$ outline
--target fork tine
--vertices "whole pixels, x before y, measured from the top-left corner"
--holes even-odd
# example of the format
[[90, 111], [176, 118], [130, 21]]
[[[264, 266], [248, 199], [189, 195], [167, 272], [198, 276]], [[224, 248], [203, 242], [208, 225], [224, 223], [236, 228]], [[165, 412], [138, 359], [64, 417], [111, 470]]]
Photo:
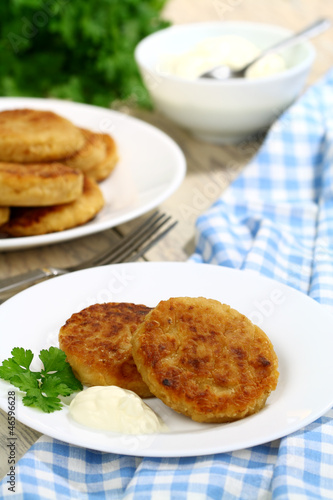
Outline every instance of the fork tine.
[[102, 253], [95, 256], [79, 264], [72, 266], [66, 270], [69, 272], [76, 271], [90, 267], [94, 267], [100, 265], [102, 265], [105, 259], [110, 259], [114, 257], [116, 259], [122, 255], [124, 248], [126, 248], [139, 238], [146, 231], [147, 227], [153, 227], [153, 224], [162, 217], [165, 215], [160, 213], [156, 210], [149, 218], [143, 221], [140, 225], [136, 227], [129, 233], [121, 239], [118, 243]]
[[[122, 255], [122, 257], [118, 259], [114, 259], [113, 257], [109, 258], [111, 259], [105, 258], [102, 265], [114, 263], [127, 262], [132, 262], [136, 261], [155, 245], [172, 229], [177, 225], [178, 221], [175, 221], [164, 229], [163, 231], [158, 233], [153, 239], [150, 239], [152, 235], [143, 242], [148, 242], [142, 247], [132, 248]], [[164, 224], [168, 221], [166, 221], [159, 225], [160, 226], [154, 231], [154, 235]]]
[[163, 238], [167, 235], [166, 234], [178, 224], [178, 221], [175, 221], [160, 233], [143, 247], [136, 252], [128, 259], [126, 259], [126, 262], [135, 262], [154, 246]]
[[171, 216], [166, 216], [165, 214], [161, 214], [156, 220], [143, 231], [137, 235], [120, 248], [116, 252], [112, 252], [100, 259], [96, 265], [103, 265], [107, 263], [124, 262], [134, 251], [138, 251], [139, 247], [146, 242], [163, 227], [166, 223], [170, 221]]

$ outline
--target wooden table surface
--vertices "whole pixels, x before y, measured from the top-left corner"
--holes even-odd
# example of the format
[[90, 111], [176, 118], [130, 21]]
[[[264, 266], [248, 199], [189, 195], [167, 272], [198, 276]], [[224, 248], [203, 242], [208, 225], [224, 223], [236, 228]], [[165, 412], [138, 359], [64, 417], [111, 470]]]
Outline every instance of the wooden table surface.
[[[187, 162], [187, 175], [182, 185], [170, 198], [160, 205], [160, 209], [169, 213], [179, 221], [178, 225], [161, 243], [146, 254], [145, 259], [152, 261], [185, 261], [194, 250], [195, 232], [194, 224], [198, 215], [203, 212], [216, 200], [231, 181], [240, 173], [244, 166], [256, 152], [261, 143], [262, 137], [246, 140], [235, 146], [220, 146], [202, 142], [194, 138], [157, 113], [134, 109], [123, 109], [123, 111], [150, 123], [161, 129], [176, 141], [185, 154]], [[321, 16], [333, 17], [333, 5], [327, 0], [246, 0], [169, 0], [164, 11], [164, 16], [176, 24], [183, 23], [216, 20], [245, 20], [270, 23], [297, 30]], [[0, 257], [0, 279], [9, 276], [44, 265], [63, 266], [71, 265], [107, 247], [114, 230], [108, 230], [101, 233], [69, 242], [25, 250], [2, 253]], [[307, 84], [315, 82], [331, 67], [333, 59], [333, 37], [331, 29], [312, 41], [318, 53]], [[16, 455], [17, 461], [39, 437], [39, 433], [17, 422], [15, 432], [17, 437], [16, 446]], [[0, 411], [0, 478], [6, 474], [9, 468], [7, 446], [9, 434], [6, 412]], [[127, 223], [118, 228], [125, 234], [133, 223]], [[1, 335], [7, 334], [2, 330]]]

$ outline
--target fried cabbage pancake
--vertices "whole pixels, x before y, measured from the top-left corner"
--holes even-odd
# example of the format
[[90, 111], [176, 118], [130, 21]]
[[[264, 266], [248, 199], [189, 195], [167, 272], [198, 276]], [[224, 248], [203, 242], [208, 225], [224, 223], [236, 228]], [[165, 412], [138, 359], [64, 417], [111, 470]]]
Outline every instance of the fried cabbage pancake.
[[119, 159], [118, 154], [116, 142], [114, 140], [110, 135], [106, 134], [99, 134], [102, 136], [106, 151], [105, 157], [102, 162], [96, 165], [92, 168], [86, 171], [86, 175], [94, 179], [95, 181], [100, 182], [106, 179], [111, 173], [114, 169]]
[[[7, 222], [9, 220], [10, 216], [10, 208], [8, 207], [0, 207], [0, 226]], [[1, 200], [1, 196], [0, 198]]]
[[7, 233], [8, 235], [17, 237], [39, 235], [69, 229], [83, 224], [94, 218], [104, 205], [104, 199], [101, 191], [96, 182], [92, 179], [84, 178], [83, 192], [77, 199], [70, 203], [44, 207], [21, 207], [13, 210], [9, 221], [1, 227], [1, 231]]
[[143, 305], [138, 305], [130, 303], [105, 303], [90, 306], [71, 316], [60, 330], [59, 337], [59, 346], [66, 353], [67, 359], [76, 375], [83, 384], [91, 386], [106, 385], [115, 385], [125, 389], [131, 390], [142, 397], [148, 397], [152, 395], [143, 381], [137, 369], [132, 356], [131, 338], [134, 331], [151, 309]]
[[56, 205], [71, 202], [79, 197], [82, 193], [84, 180], [83, 173], [78, 170], [56, 162], [52, 163], [33, 163], [29, 164], [11, 163], [0, 162], [0, 199], [2, 204], [10, 206], [41, 206]]
[[78, 151], [71, 157], [66, 159], [65, 163], [73, 168], [77, 168], [85, 172], [99, 164], [105, 160], [107, 153], [106, 143], [104, 137], [105, 134], [97, 133], [91, 131], [86, 129], [80, 129], [84, 137], [85, 142], [82, 148]]
[[26, 109], [15, 109], [0, 112], [0, 161], [24, 163], [37, 162], [46, 162], [59, 160], [70, 156], [83, 147], [85, 140], [81, 130], [69, 121], [53, 112], [49, 111]]
[[211, 299], [182, 297], [160, 302], [146, 317], [134, 334], [132, 340], [134, 360], [143, 379], [153, 394], [174, 410], [188, 416], [197, 422], [227, 422], [236, 420], [255, 413], [262, 409], [271, 391], [276, 388], [278, 377], [278, 360], [270, 340], [264, 332], [247, 318], [231, 307]]

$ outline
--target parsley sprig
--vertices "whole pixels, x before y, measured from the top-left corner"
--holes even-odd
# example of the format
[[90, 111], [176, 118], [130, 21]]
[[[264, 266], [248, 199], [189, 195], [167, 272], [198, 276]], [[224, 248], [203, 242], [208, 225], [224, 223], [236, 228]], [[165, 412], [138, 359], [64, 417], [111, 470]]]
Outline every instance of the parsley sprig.
[[43, 368], [39, 372], [30, 370], [30, 366], [34, 356], [31, 350], [18, 347], [16, 347], [11, 351], [12, 357], [4, 361], [0, 367], [0, 378], [8, 381], [17, 388], [26, 393], [23, 399], [23, 405], [36, 407], [45, 412], [49, 413], [62, 409], [62, 403], [58, 396], [68, 396], [74, 392], [83, 389], [82, 385], [80, 381], [76, 379], [63, 351], [55, 347], [51, 347], [47, 350], [41, 350], [39, 357], [43, 364]]

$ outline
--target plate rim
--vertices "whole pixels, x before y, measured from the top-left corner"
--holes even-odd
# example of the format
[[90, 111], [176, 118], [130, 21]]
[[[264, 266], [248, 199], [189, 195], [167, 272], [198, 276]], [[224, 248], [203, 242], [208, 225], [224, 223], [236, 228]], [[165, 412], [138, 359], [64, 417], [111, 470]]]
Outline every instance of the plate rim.
[[[89, 223], [62, 231], [41, 235], [11, 238], [0, 238], [0, 251], [12, 251], [38, 247], [70, 241], [83, 237], [101, 232], [134, 219], [142, 215], [155, 208], [173, 194], [181, 185], [185, 177], [187, 169], [187, 164], [185, 154], [180, 147], [167, 133], [151, 124], [140, 119], [126, 114], [119, 111], [93, 105], [89, 104], [50, 98], [20, 97], [0, 97], [0, 111], [8, 109], [15, 109], [16, 106], [9, 103], [22, 102], [22, 106], [26, 107], [35, 103], [42, 104], [44, 109], [48, 108], [47, 103], [50, 103], [51, 107], [72, 107], [83, 110], [96, 112], [105, 113], [115, 116], [120, 120], [125, 119], [134, 124], [148, 131], [152, 134], [156, 134], [172, 148], [177, 162], [177, 170], [172, 181], [165, 190], [159, 195], [140, 206], [133, 209], [128, 213], [122, 214], [112, 220], [100, 221], [89, 225]], [[61, 109], [59, 110], [51, 109], [52, 111], [61, 113]]]

